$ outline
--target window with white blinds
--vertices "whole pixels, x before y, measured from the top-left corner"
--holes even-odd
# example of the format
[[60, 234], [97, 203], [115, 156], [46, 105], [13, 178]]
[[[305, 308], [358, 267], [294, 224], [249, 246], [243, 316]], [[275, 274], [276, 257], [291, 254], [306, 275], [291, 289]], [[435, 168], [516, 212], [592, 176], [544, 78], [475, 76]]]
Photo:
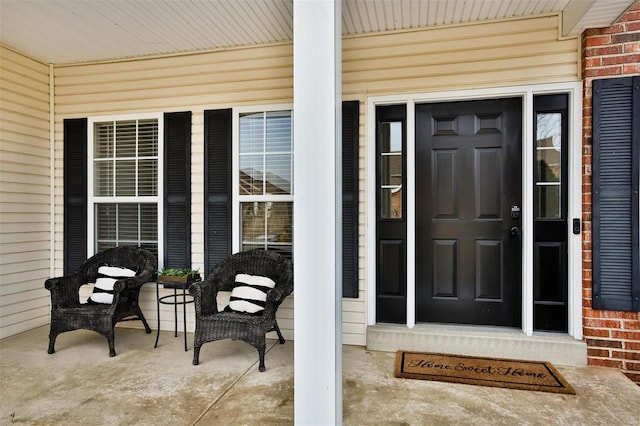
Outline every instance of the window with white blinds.
[[92, 182], [89, 186], [91, 205], [89, 211], [89, 235], [93, 237], [93, 248], [95, 252], [111, 247], [127, 245], [140, 246], [148, 249], [158, 256], [159, 233], [160, 157], [159, 132], [161, 128], [161, 117], [146, 117], [144, 118], [110, 119], [97, 119], [91, 120], [89, 143], [93, 155], [90, 161]]
[[290, 256], [292, 252], [293, 198], [293, 179], [292, 120], [290, 111], [265, 111], [239, 114], [238, 189], [239, 210], [241, 215], [241, 249], [262, 248], [282, 252]]

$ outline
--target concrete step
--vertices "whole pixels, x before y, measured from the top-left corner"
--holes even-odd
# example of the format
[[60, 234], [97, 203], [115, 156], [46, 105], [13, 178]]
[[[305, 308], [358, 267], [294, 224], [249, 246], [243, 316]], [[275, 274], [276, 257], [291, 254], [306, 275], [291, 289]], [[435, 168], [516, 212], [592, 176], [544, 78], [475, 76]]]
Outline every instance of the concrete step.
[[412, 330], [402, 325], [379, 324], [367, 327], [367, 349], [377, 351], [392, 352], [404, 350], [502, 358], [509, 358], [551, 362], [555, 365], [576, 366], [587, 366], [587, 350], [586, 343], [563, 333], [545, 333], [537, 332], [532, 336], [527, 336], [519, 329], [495, 327], [437, 324], [418, 324]]

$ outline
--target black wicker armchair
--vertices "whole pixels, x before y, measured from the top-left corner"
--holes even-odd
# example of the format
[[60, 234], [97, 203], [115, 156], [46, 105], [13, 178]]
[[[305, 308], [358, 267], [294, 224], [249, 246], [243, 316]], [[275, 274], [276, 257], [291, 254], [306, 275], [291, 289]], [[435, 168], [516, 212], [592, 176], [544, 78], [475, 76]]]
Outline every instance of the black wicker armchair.
[[[190, 294], [194, 297], [196, 314], [193, 364], [198, 366], [200, 348], [205, 343], [225, 339], [236, 339], [245, 341], [255, 347], [259, 354], [259, 371], [265, 371], [266, 332], [275, 331], [281, 344], [286, 343], [276, 321], [276, 312], [281, 303], [293, 290], [293, 266], [290, 260], [275, 252], [258, 249], [234, 254], [220, 261], [203, 281], [190, 285]], [[251, 301], [262, 305], [258, 308], [250, 302], [249, 305], [257, 309], [257, 312], [242, 312], [244, 301], [235, 299], [240, 287], [246, 288], [247, 281], [241, 282], [242, 275], [249, 280], [266, 278], [272, 284], [261, 288], [266, 294], [261, 302]], [[219, 291], [231, 291], [231, 303], [234, 309], [228, 306], [222, 311], [218, 311], [217, 296]], [[240, 302], [240, 307], [233, 304]]]
[[[108, 340], [110, 357], [115, 356], [114, 339], [114, 328], [117, 322], [127, 320], [141, 320], [147, 333], [152, 332], [138, 304], [138, 299], [141, 286], [145, 283], [153, 280], [157, 269], [157, 261], [155, 255], [143, 248], [122, 246], [108, 249], [98, 253], [87, 260], [71, 275], [45, 280], [45, 288], [51, 292], [51, 319], [48, 354], [54, 353], [55, 340], [60, 333], [80, 329], [93, 330], [105, 336]], [[99, 268], [104, 265], [125, 267], [135, 271], [135, 276], [116, 280], [113, 284], [113, 301], [109, 303], [80, 303], [79, 290], [82, 285], [96, 282]]]

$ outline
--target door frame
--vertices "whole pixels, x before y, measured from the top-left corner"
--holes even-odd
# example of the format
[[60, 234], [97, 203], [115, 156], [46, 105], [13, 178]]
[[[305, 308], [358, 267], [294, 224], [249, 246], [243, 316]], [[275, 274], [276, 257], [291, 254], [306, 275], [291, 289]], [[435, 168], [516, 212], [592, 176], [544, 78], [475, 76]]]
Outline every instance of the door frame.
[[[412, 329], [416, 326], [415, 293], [415, 210], [415, 104], [426, 102], [443, 102], [513, 97], [522, 97], [523, 146], [522, 152], [522, 332], [528, 336], [533, 336], [533, 250], [534, 246], [533, 227], [534, 160], [533, 155], [534, 140], [533, 97], [539, 94], [565, 93], [569, 95], [568, 185], [568, 223], [574, 218], [582, 219], [582, 95], [580, 82], [561, 83], [410, 94], [367, 97], [365, 140], [366, 144], [366, 193], [367, 207], [366, 216], [367, 300], [367, 326], [376, 324], [375, 290], [376, 286], [376, 242], [375, 179], [376, 152], [375, 147], [375, 106], [380, 105], [407, 104], [406, 136], [407, 176], [407, 272], [407, 316], [406, 327]], [[568, 233], [568, 334], [578, 340], [582, 339], [582, 234]]]

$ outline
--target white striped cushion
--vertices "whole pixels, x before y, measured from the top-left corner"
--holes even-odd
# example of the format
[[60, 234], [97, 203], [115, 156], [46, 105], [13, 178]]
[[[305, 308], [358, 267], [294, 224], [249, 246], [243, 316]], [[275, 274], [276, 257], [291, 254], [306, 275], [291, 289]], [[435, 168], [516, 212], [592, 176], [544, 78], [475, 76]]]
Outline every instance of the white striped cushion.
[[123, 278], [134, 277], [137, 272], [127, 268], [110, 266], [104, 266], [100, 266], [98, 270], [98, 276], [94, 285], [93, 291], [87, 302], [90, 303], [94, 303], [111, 304], [113, 301], [113, 286], [116, 281]]
[[231, 293], [229, 305], [230, 309], [237, 312], [243, 312], [255, 314], [262, 312], [265, 308], [267, 291], [275, 287], [275, 283], [271, 278], [245, 274], [237, 274], [235, 280], [236, 284]]

